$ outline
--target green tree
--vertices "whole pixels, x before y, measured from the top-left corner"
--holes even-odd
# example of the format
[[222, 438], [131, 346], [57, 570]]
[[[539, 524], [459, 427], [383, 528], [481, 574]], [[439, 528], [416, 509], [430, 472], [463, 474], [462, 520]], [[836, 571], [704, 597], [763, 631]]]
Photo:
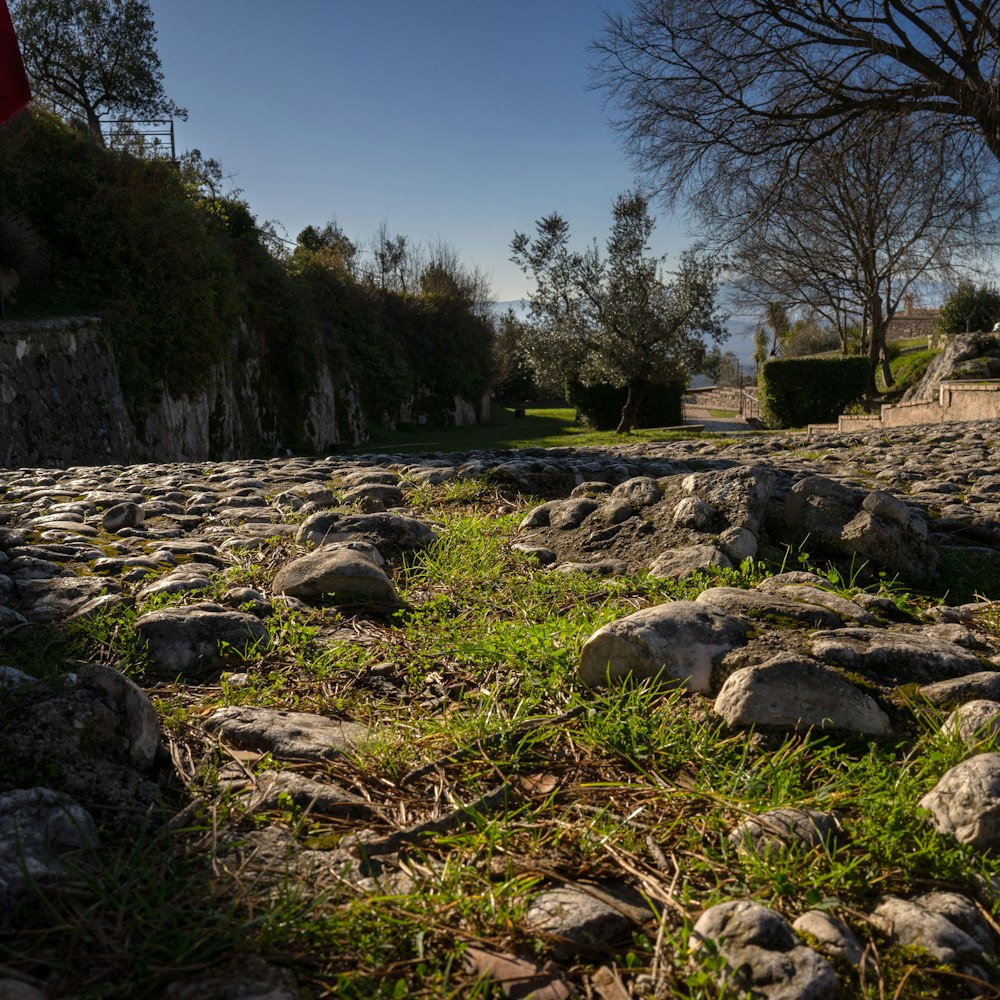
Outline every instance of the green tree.
[[101, 115], [141, 118], [186, 117], [186, 111], [176, 106], [165, 94], [160, 60], [156, 50], [156, 30], [148, 0], [11, 0], [10, 11], [17, 30], [34, 96], [64, 117], [82, 119], [93, 138], [102, 144]]
[[528, 326], [509, 307], [499, 320], [493, 346], [493, 384], [494, 398], [501, 403], [528, 401], [537, 397], [537, 388], [534, 381], [534, 373], [527, 358], [524, 343]]
[[321, 228], [310, 225], [305, 227], [296, 238], [296, 254], [304, 251], [314, 256], [318, 263], [328, 268], [354, 275], [358, 250], [357, 244], [346, 235], [337, 223], [331, 221]]
[[953, 334], [969, 332], [990, 331], [1000, 319], [1000, 293], [995, 286], [982, 285], [977, 287], [972, 281], [963, 280], [958, 285], [954, 292], [946, 299], [937, 322], [937, 333], [942, 334]]
[[669, 279], [662, 271], [662, 258], [651, 255], [649, 241], [655, 224], [644, 195], [636, 192], [620, 194], [614, 203], [612, 224], [604, 256], [595, 243], [583, 254], [570, 249], [569, 223], [556, 212], [537, 221], [535, 238], [516, 232], [511, 244], [512, 259], [536, 285], [530, 297], [530, 327], [524, 349], [540, 378], [553, 387], [574, 379], [587, 387], [603, 383], [628, 390], [616, 432], [627, 433], [634, 427], [638, 411], [650, 383], [682, 379], [703, 367], [707, 351], [706, 338], [720, 342], [726, 335], [716, 305], [718, 266], [714, 261], [691, 252], [682, 255], [677, 272]]

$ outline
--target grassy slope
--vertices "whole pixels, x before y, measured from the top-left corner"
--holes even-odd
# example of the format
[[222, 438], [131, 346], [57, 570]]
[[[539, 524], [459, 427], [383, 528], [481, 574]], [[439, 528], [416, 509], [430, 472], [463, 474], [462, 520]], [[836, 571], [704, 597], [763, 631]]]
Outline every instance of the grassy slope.
[[902, 341], [895, 345], [890, 361], [890, 369], [893, 379], [893, 386], [889, 389], [885, 389], [881, 376], [881, 371], [877, 371], [877, 382], [882, 394], [881, 401], [887, 403], [895, 402], [910, 388], [920, 381], [930, 363], [940, 352], [940, 348], [930, 349], [926, 347], [926, 340], [920, 339], [913, 341]]

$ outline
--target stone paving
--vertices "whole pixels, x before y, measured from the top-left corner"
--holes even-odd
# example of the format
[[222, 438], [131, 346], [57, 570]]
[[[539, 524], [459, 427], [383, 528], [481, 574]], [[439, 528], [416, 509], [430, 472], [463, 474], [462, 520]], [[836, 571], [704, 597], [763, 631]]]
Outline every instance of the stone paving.
[[[1000, 580], [1000, 424], [972, 423], [871, 435], [754, 435], [628, 446], [453, 455], [290, 458], [219, 463], [0, 470], [0, 639], [16, 630], [51, 628], [166, 596], [170, 601], [135, 618], [132, 639], [145, 652], [151, 677], [204, 679], [249, 651], [266, 657], [278, 609], [335, 610], [330, 628], [350, 629], [354, 611], [399, 607], [399, 557], [434, 546], [442, 529], [409, 503], [414, 489], [487, 475], [507, 509], [519, 509], [527, 495], [542, 501], [526, 508], [514, 548], [552, 572], [609, 575], [641, 572], [682, 577], [710, 566], [732, 566], [808, 543], [811, 551], [877, 580], [879, 572], [941, 590], [958, 567], [980, 566], [982, 581]], [[912, 735], [893, 700], [901, 687], [914, 686], [957, 714], [946, 723], [968, 743], [968, 758], [908, 810], [924, 809], [936, 830], [985, 852], [1000, 849], [1000, 760], [987, 735], [1000, 729], [1000, 639], [989, 625], [998, 591], [945, 603], [921, 617], [901, 621], [892, 600], [866, 593], [844, 598], [811, 571], [777, 574], [753, 588], [709, 587], [696, 599], [647, 608], [606, 625], [587, 640], [578, 666], [580, 687], [595, 690], [624, 677], [652, 677], [680, 684], [736, 733], [825, 728], [878, 738]], [[39, 758], [60, 776], [56, 787], [0, 783], [0, 922], [10, 921], [33, 880], [58, 884], [99, 826], [123, 826], [154, 803], [166, 767], [157, 714], [143, 690], [106, 662], [79, 663], [63, 679], [39, 679], [0, 647], [1, 696], [18, 704], [0, 733], [4, 775], [36, 773]], [[354, 824], [386, 879], [403, 879], [412, 838], [447, 831], [455, 819], [428, 800], [415, 827], [392, 830], [392, 803], [363, 799], [325, 777], [324, 767], [370, 736], [366, 726], [341, 718], [251, 704], [224, 707], [198, 722], [201, 741], [295, 765], [255, 775], [248, 791], [260, 811], [287, 795]], [[841, 960], [857, 954], [863, 928], [812, 910], [792, 924], [755, 901], [735, 899], [704, 913], [691, 912], [694, 940], [710, 942], [749, 987], [768, 997], [833, 996]], [[992, 982], [995, 938], [965, 886], [961, 892], [884, 898], [870, 915], [895, 941], [921, 947], [968, 975]], [[568, 969], [601, 934], [612, 938], [653, 918], [636, 885], [621, 877], [588, 896], [570, 886], [541, 883], [525, 910], [525, 928], [552, 942], [548, 957]], [[260, 864], [303, 871], [340, 864], [360, 892], [380, 891], [356, 855], [305, 848], [286, 830], [272, 846], [264, 831], [246, 834]], [[835, 815], [785, 811], [733, 832], [735, 845], [764, 836], [810, 844], [834, 834], [850, 837]], [[249, 558], [273, 567], [265, 582], [247, 586], [237, 571]], [[275, 996], [297, 996], [285, 980]], [[487, 811], [497, 805], [486, 795], [477, 807]]]

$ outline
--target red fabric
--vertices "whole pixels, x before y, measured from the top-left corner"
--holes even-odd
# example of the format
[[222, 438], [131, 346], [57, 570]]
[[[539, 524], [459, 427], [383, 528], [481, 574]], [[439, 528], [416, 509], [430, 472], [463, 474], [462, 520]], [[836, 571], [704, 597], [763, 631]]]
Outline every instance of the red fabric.
[[0, 124], [8, 120], [28, 105], [31, 98], [29, 85], [6, 0], [0, 0]]

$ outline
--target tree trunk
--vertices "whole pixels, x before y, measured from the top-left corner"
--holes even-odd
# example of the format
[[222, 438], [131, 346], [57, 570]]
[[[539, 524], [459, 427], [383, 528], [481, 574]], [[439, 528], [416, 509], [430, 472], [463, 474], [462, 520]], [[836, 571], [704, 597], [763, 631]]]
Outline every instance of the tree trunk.
[[90, 135], [98, 145], [102, 147], [106, 145], [101, 126], [101, 121], [95, 109], [88, 107], [86, 108], [87, 122], [87, 128]]
[[882, 362], [885, 351], [885, 343], [886, 323], [882, 312], [880, 295], [876, 294], [869, 296], [868, 313], [870, 336], [868, 346], [868, 356], [870, 363], [868, 381], [866, 392], [869, 397], [873, 399], [877, 396], [877, 388], [875, 376], [876, 369]]
[[639, 409], [645, 396], [648, 384], [644, 379], [631, 379], [627, 384], [627, 397], [621, 413], [620, 421], [616, 429], [616, 434], [625, 434], [630, 432], [637, 422]]

